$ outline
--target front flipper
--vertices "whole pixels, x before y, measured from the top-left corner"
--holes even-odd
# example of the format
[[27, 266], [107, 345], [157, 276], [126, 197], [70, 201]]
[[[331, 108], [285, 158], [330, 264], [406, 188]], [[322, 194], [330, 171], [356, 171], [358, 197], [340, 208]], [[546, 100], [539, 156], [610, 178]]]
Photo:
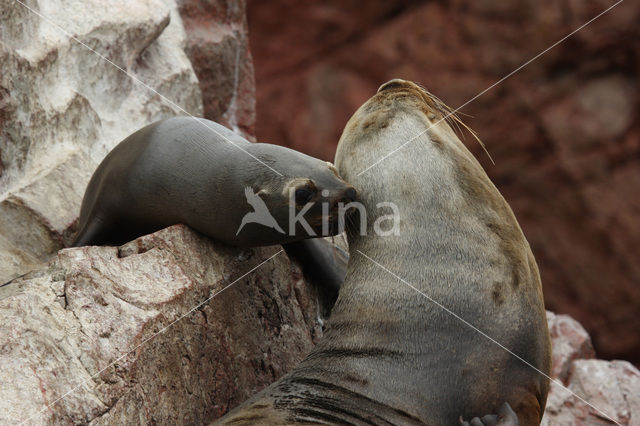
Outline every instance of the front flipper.
[[338, 295], [339, 290], [345, 278], [349, 254], [337, 246], [323, 238], [315, 238], [284, 244], [283, 246], [289, 258], [297, 262], [300, 266], [306, 279], [317, 291], [319, 299], [322, 318], [328, 318]]
[[486, 415], [481, 418], [476, 417], [470, 420], [469, 422], [465, 421], [460, 416], [459, 422], [461, 426], [518, 426], [519, 424], [518, 417], [506, 401], [500, 408], [498, 415]]

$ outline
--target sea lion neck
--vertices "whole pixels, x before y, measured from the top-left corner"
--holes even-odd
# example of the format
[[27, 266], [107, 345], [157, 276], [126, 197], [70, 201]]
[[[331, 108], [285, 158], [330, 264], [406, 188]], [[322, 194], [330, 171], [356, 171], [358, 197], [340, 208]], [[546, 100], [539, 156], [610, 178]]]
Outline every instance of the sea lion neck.
[[[386, 312], [385, 317], [394, 317], [408, 324], [422, 324], [425, 319], [408, 311], [431, 308], [428, 299], [421, 297], [409, 286], [415, 286], [428, 294], [439, 295], [450, 291], [446, 283], [456, 279], [456, 257], [460, 254], [459, 241], [474, 232], [479, 222], [477, 210], [469, 208], [465, 193], [472, 175], [459, 175], [458, 163], [466, 164], [475, 161], [458, 148], [456, 142], [446, 140], [453, 135], [433, 128], [417, 138], [419, 156], [408, 149], [400, 149], [381, 170], [372, 170], [360, 176], [349, 167], [345, 168], [345, 173], [359, 191], [359, 198], [366, 211], [366, 232], [362, 235], [357, 225], [350, 229], [348, 237], [351, 257], [346, 279], [329, 323], [329, 329], [334, 318], [353, 322], [372, 306]], [[419, 132], [420, 116], [399, 114], [379, 134], [378, 140], [371, 138], [366, 142], [374, 145], [379, 152], [380, 146], [389, 145], [387, 133], [398, 134], [397, 127], [411, 127], [414, 135]], [[381, 203], [393, 204], [398, 210], [398, 234], [380, 235], [375, 222], [391, 213], [391, 209], [382, 207]], [[409, 325], [398, 329], [397, 336], [416, 337], [416, 327]], [[407, 170], [406, 164], [419, 163], [419, 173]], [[442, 264], [451, 264], [453, 269], [442, 272]], [[367, 154], [358, 150], [357, 155], [362, 156]], [[487, 237], [491, 240], [490, 231], [486, 230]], [[371, 339], [371, 330], [366, 335]]]

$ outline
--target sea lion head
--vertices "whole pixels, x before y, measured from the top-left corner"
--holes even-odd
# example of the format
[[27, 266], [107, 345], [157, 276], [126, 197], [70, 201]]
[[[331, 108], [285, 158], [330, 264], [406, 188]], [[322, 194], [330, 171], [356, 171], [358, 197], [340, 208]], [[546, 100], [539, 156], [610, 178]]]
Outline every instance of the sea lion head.
[[314, 237], [320, 237], [336, 235], [342, 232], [341, 219], [341, 207], [356, 200], [356, 189], [340, 177], [336, 168], [332, 163], [320, 160], [281, 146], [269, 145], [268, 149], [260, 150], [260, 144], [253, 144], [251, 151], [259, 153], [258, 158], [274, 169], [261, 173], [263, 182], [258, 193], [268, 206], [270, 212], [292, 241]]
[[[390, 212], [376, 208], [380, 202], [394, 203], [404, 217], [419, 211], [424, 200], [440, 187], [438, 183], [448, 173], [447, 164], [455, 158], [470, 155], [451, 128], [449, 123], [457, 119], [445, 104], [418, 84], [400, 79], [394, 79], [381, 85], [377, 92], [356, 111], [346, 125], [337, 147], [335, 163], [340, 175], [358, 190], [359, 199], [367, 214], [367, 226], [372, 225], [377, 218]], [[443, 161], [434, 161], [439, 157]], [[430, 154], [435, 149], [437, 154]], [[442, 192], [441, 197], [448, 196]]]
[[[372, 178], [375, 173], [379, 173], [391, 166], [388, 164], [382, 165], [383, 157], [402, 157], [406, 160], [412, 158], [406, 156], [408, 150], [402, 149], [415, 137], [424, 135], [429, 128], [451, 132], [447, 120], [450, 109], [436, 97], [418, 84], [403, 79], [393, 79], [381, 85], [375, 94], [356, 111], [346, 125], [338, 145], [335, 162], [339, 171], [344, 178], [355, 185], [355, 181]], [[372, 164], [381, 164], [373, 170]], [[371, 172], [363, 173], [367, 168], [371, 168]], [[412, 155], [418, 154], [413, 150]]]

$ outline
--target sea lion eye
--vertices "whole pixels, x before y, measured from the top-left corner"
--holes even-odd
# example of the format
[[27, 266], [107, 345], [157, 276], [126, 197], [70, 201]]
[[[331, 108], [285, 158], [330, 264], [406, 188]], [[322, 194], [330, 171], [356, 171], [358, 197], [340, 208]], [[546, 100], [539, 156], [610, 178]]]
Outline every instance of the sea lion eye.
[[304, 205], [308, 203], [311, 199], [313, 197], [313, 193], [309, 188], [305, 187], [303, 188], [296, 189], [295, 194], [295, 201], [297, 205]]

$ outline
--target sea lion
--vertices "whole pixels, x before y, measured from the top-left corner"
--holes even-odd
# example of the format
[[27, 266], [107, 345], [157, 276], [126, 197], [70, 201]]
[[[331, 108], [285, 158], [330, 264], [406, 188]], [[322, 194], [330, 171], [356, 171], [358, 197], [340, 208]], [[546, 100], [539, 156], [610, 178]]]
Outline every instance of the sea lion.
[[[382, 85], [376, 94], [359, 108], [346, 125], [336, 152], [336, 165], [341, 176], [355, 186], [366, 213], [366, 233], [348, 232], [350, 256], [346, 276], [322, 339], [310, 354], [289, 373], [221, 419], [218, 424], [289, 424], [293, 423], [453, 425], [470, 418], [473, 425], [535, 425], [541, 421], [549, 385], [550, 345], [538, 270], [531, 250], [510, 208], [474, 157], [443, 120], [450, 112], [439, 100], [414, 83], [397, 79]], [[389, 212], [377, 208], [379, 202], [394, 202], [400, 213], [398, 234], [376, 235], [374, 227], [376, 220]], [[368, 167], [386, 156], [374, 169]], [[530, 367], [507, 351], [525, 360]]]
[[[338, 234], [337, 210], [339, 203], [352, 201], [356, 195], [353, 187], [340, 178], [332, 164], [277, 145], [250, 142], [215, 122], [194, 117], [175, 117], [153, 123], [132, 134], [115, 147], [100, 164], [90, 180], [82, 202], [78, 233], [72, 246], [112, 244], [121, 244], [140, 236], [180, 222], [220, 242], [235, 246], [250, 247], [288, 243], [311, 237]], [[292, 214], [305, 219], [305, 223], [299, 220], [291, 224]]]
[[[109, 153], [94, 172], [83, 197], [79, 221], [79, 229], [72, 246], [120, 244], [177, 223], [183, 223], [213, 239], [233, 246], [248, 247], [282, 244], [290, 258], [299, 264], [306, 278], [316, 290], [319, 300], [319, 318], [327, 317], [337, 297], [338, 289], [344, 276], [344, 268], [336, 265], [330, 254], [338, 251], [325, 240], [302, 240], [306, 238], [335, 235], [341, 232], [338, 221], [338, 205], [355, 200], [355, 189], [339, 177], [332, 164], [281, 146], [250, 142], [215, 122], [194, 117], [175, 117], [156, 122], [143, 128], [126, 138]], [[300, 216], [308, 227], [300, 219], [290, 226], [291, 215]]]

